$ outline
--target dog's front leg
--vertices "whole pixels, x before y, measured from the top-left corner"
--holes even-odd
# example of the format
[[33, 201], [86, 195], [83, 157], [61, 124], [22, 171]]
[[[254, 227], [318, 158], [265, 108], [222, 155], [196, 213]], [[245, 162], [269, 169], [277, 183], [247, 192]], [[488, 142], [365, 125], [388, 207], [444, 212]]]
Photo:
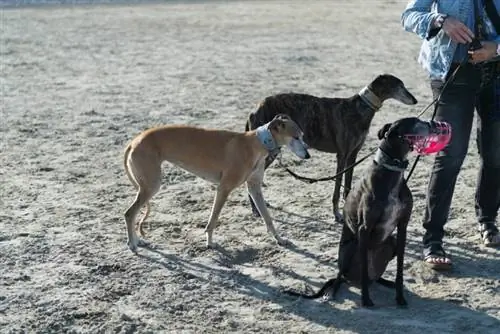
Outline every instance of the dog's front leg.
[[219, 185], [217, 189], [216, 195], [214, 201], [209, 219], [205, 229], [206, 239], [206, 244], [207, 248], [213, 247], [212, 238], [213, 231], [215, 227], [222, 208], [228, 197], [230, 192], [225, 186]]
[[358, 246], [360, 258], [361, 270], [361, 296], [362, 306], [366, 307], [370, 307], [374, 305], [369, 295], [369, 285], [368, 262], [368, 251], [369, 233], [370, 231], [366, 223], [359, 226], [358, 233], [358, 238], [359, 242]]
[[407, 233], [407, 225], [410, 217], [405, 217], [398, 222], [397, 231], [397, 241], [396, 245], [397, 259], [397, 268], [395, 284], [396, 292], [396, 301], [398, 305], [403, 306], [407, 305], [403, 292], [403, 277], [404, 257], [406, 241]]
[[279, 237], [275, 229], [270, 215], [263, 197], [261, 186], [261, 174], [259, 171], [258, 175], [252, 176], [247, 181], [247, 187], [248, 191], [258, 210], [266, 225], [267, 232], [273, 236], [279, 245], [285, 245], [289, 243], [287, 241]]
[[[264, 173], [267, 168], [272, 164], [278, 155], [280, 153], [269, 153], [267, 157], [265, 158], [265, 162], [264, 171], [261, 173]], [[261, 217], [261, 216], [251, 196], [249, 194], [249, 201], [251, 205], [252, 210], [252, 214], [256, 217]], [[262, 184], [263, 174], [262, 176], [261, 182]], [[264, 203], [266, 204], [267, 207], [268, 205], [268, 203]]]
[[345, 167], [345, 158], [340, 152], [337, 156], [337, 164], [336, 173], [337, 177], [335, 180], [334, 191], [332, 197], [333, 213], [335, 221], [338, 223], [342, 222], [342, 215], [339, 209], [340, 195], [340, 190], [342, 182], [343, 176], [341, 173]]

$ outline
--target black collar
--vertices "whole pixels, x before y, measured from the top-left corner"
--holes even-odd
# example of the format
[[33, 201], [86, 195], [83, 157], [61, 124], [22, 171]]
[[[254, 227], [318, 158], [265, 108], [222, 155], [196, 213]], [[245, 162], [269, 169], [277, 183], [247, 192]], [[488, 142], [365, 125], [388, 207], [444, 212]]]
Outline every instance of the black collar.
[[395, 159], [391, 157], [381, 149], [379, 147], [378, 149], [373, 160], [378, 164], [389, 170], [397, 172], [404, 172], [407, 168], [409, 163], [408, 160], [405, 160]]

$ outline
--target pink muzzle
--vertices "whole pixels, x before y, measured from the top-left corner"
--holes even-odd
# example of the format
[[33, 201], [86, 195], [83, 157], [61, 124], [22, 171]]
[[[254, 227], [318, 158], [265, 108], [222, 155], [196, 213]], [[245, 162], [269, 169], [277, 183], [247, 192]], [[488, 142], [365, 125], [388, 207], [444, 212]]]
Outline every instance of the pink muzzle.
[[447, 146], [451, 139], [452, 128], [450, 124], [445, 122], [435, 121], [431, 121], [432, 126], [431, 133], [427, 135], [405, 135], [404, 138], [408, 141], [411, 146], [413, 151], [421, 155], [426, 155], [436, 153], [442, 150]]

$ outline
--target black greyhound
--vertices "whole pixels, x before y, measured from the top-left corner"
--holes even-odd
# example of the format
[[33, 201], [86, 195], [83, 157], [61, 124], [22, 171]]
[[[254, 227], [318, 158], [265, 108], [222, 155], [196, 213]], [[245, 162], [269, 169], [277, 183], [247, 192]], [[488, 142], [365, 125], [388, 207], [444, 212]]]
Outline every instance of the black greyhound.
[[[355, 186], [345, 200], [343, 226], [338, 254], [339, 258], [338, 265], [339, 271], [337, 277], [329, 280], [316, 294], [308, 295], [289, 290], [283, 291], [288, 294], [308, 298], [328, 297], [336, 293], [342, 282], [347, 282], [361, 287], [362, 306], [373, 306], [368, 289], [370, 283], [376, 281], [386, 286], [396, 288], [396, 301], [398, 305], [407, 305], [403, 293], [403, 268], [407, 226], [411, 215], [413, 204], [412, 195], [404, 178], [404, 172], [408, 165], [407, 155], [412, 151], [422, 154], [434, 153], [442, 149], [451, 139], [451, 128], [447, 123], [431, 121], [427, 122], [414, 118], [403, 118], [391, 124], [387, 124], [377, 133], [381, 141], [375, 157], [365, 176]], [[396, 283], [381, 278], [388, 264], [394, 257], [397, 257]], [[396, 239], [392, 234], [397, 227]]]
[[[417, 100], [407, 89], [401, 79], [389, 74], [383, 74], [378, 76], [358, 93], [348, 98], [336, 98], [318, 97], [306, 94], [286, 93], [269, 96], [262, 101], [256, 110], [248, 116], [245, 131], [251, 130], [269, 122], [278, 114], [287, 114], [300, 126], [304, 133], [304, 141], [312, 148], [323, 152], [336, 153], [337, 157], [337, 174], [355, 162], [358, 153], [366, 139], [375, 112], [381, 108], [384, 101], [388, 99], [394, 99], [408, 105], [416, 104]], [[332, 198], [334, 216], [336, 221], [340, 221], [341, 217], [339, 209], [340, 191], [342, 176], [336, 178], [334, 192]], [[345, 176], [343, 196], [346, 197], [351, 187], [353, 169], [349, 169]], [[278, 152], [266, 158], [266, 169], [275, 159]], [[259, 214], [251, 198], [249, 197], [253, 213], [258, 216]]]

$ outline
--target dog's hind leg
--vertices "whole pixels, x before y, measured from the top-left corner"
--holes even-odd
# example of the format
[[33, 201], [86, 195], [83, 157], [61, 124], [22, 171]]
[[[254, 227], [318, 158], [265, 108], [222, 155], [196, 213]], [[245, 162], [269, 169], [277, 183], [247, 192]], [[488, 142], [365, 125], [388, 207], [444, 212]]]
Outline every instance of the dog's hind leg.
[[139, 212], [141, 207], [149, 202], [149, 201], [156, 192], [149, 189], [140, 188], [138, 192], [134, 201], [125, 213], [125, 217], [126, 225], [127, 229], [128, 239], [127, 243], [130, 250], [135, 253], [138, 246], [145, 246], [147, 243], [142, 239], [138, 237], [136, 229], [135, 222], [136, 217]]
[[144, 237], [145, 235], [144, 231], [143, 226], [144, 221], [148, 218], [150, 212], [151, 206], [150, 207], [150, 202], [148, 202], [145, 204], [146, 208], [144, 214], [140, 220], [137, 225], [137, 230], [139, 234], [139, 236]]
[[[142, 227], [141, 225], [149, 213], [149, 201], [159, 189], [161, 184], [161, 171], [160, 164], [153, 164], [145, 165], [135, 163], [133, 157], [130, 162], [126, 162], [126, 168], [127, 172], [134, 181], [138, 190], [135, 200], [125, 212], [125, 217], [128, 239], [127, 244], [131, 251], [135, 253], [138, 246], [145, 246], [147, 243], [137, 235], [137, 227], [140, 231]], [[140, 210], [146, 204], [146, 214], [136, 227], [135, 222], [136, 218]], [[138, 162], [143, 160], [137, 159]]]
[[357, 156], [360, 148], [356, 148], [354, 151], [349, 154], [346, 160], [344, 168], [348, 168], [350, 169], [345, 172], [343, 195], [344, 200], [346, 199], [351, 189], [354, 170], [354, 167], [351, 167], [356, 161]]
[[[397, 242], [395, 237], [391, 235], [386, 239], [380, 247], [377, 257], [380, 261], [377, 265], [384, 265], [384, 271], [386, 266], [397, 254]], [[391, 281], [381, 277], [375, 281], [383, 286], [388, 288], [395, 289], [397, 284], [393, 281]]]
[[334, 219], [337, 223], [341, 223], [343, 218], [341, 213], [339, 209], [340, 195], [340, 190], [342, 182], [343, 175], [338, 175], [340, 173], [344, 170], [346, 158], [342, 154], [338, 153], [337, 156], [337, 164], [336, 173], [337, 177], [335, 180], [334, 190], [332, 198], [333, 210]]

